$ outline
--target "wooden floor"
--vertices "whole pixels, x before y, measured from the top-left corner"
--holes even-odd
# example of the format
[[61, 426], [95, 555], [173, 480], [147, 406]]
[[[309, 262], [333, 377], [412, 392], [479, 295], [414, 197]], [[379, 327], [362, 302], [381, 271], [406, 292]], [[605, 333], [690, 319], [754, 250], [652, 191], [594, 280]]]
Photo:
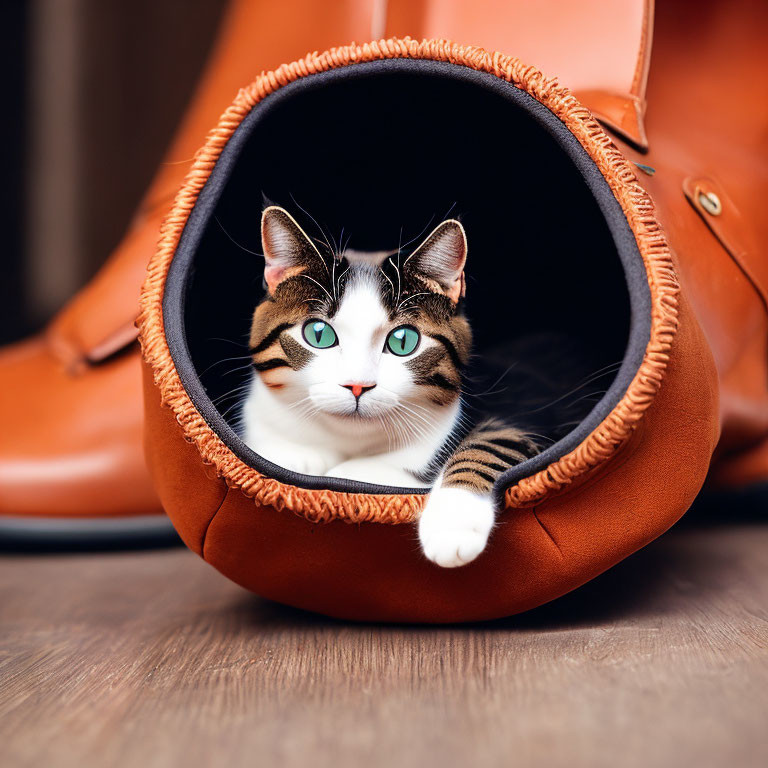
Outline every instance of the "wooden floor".
[[245, 593], [184, 549], [69, 555], [3, 555], [0, 559], [0, 764], [4, 766], [97, 766], [325, 766], [525, 766], [566, 767], [681, 766], [743, 768], [768, 766], [768, 524], [677, 529], [582, 590], [524, 616], [482, 625], [435, 628], [346, 624], [285, 608]]

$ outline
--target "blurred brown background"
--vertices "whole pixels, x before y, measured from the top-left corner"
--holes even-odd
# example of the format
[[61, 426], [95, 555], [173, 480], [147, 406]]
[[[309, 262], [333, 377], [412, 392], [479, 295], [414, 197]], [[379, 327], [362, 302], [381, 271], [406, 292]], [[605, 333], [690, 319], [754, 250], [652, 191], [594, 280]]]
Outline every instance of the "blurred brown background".
[[2, 128], [2, 166], [7, 174], [2, 193], [2, 227], [5, 234], [0, 281], [0, 344], [16, 339], [41, 326], [96, 271], [119, 240], [170, 139], [213, 40], [224, 2], [217, 0], [4, 0], [0, 45], [6, 113]]

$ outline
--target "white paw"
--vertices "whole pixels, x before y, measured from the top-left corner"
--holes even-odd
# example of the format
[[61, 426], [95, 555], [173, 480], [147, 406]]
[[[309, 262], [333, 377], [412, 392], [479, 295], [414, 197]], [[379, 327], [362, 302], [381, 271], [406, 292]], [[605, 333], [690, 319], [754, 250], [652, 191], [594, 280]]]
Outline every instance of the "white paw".
[[328, 471], [329, 467], [338, 462], [338, 456], [325, 451], [298, 446], [274, 443], [269, 445], [261, 446], [261, 450], [253, 449], [269, 461], [285, 469], [299, 473], [309, 475], [323, 476]]
[[445, 488], [437, 487], [430, 495], [421, 516], [418, 527], [420, 542], [425, 556], [431, 561], [445, 568], [462, 566], [472, 561], [484, 550], [495, 519], [493, 502], [490, 497], [476, 494], [461, 488]]

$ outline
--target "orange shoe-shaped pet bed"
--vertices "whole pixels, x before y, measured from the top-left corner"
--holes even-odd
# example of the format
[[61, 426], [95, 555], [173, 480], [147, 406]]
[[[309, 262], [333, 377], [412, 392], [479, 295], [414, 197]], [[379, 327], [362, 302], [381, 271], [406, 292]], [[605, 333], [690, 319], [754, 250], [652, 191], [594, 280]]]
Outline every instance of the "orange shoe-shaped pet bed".
[[[391, 40], [316, 54], [262, 76], [242, 90], [201, 149], [168, 217], [143, 290], [140, 329], [145, 365], [146, 443], [148, 461], [164, 507], [186, 544], [227, 577], [266, 598], [338, 617], [367, 620], [446, 622], [486, 619], [522, 612], [574, 589], [662, 534], [684, 513], [704, 483], [721, 425], [716, 360], [678, 279], [678, 271], [652, 201], [635, 176], [640, 172], [572, 93], [515, 59], [447, 42]], [[221, 377], [218, 362], [246, 354], [250, 315], [262, 292], [258, 231], [264, 198], [298, 203], [335, 232], [351, 223], [375, 245], [452, 210], [460, 212], [470, 240], [466, 296], [478, 355], [491, 346], [546, 331], [566, 336], [590, 357], [590, 369], [611, 372], [565, 433], [546, 442], [542, 452], [502, 475], [495, 489], [501, 511], [484, 554], [465, 567], [443, 570], [421, 555], [415, 526], [426, 497], [423, 489], [389, 487], [293, 473], [258, 456], [239, 439], [229, 417], [227, 395], [246, 379]], [[543, 355], [525, 362], [551, 375]]]

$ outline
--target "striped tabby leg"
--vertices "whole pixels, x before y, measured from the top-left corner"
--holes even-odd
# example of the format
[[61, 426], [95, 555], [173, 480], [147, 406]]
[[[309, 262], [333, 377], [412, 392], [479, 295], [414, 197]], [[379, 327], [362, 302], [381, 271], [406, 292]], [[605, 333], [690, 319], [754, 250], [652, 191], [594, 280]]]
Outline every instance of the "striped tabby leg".
[[462, 442], [448, 461], [438, 481], [430, 494], [419, 522], [419, 537], [425, 557], [443, 567], [457, 567], [473, 561], [484, 549], [495, 520], [495, 511], [491, 492], [496, 479], [507, 469], [537, 453], [537, 447], [523, 432], [494, 420], [489, 420], [477, 426]]

